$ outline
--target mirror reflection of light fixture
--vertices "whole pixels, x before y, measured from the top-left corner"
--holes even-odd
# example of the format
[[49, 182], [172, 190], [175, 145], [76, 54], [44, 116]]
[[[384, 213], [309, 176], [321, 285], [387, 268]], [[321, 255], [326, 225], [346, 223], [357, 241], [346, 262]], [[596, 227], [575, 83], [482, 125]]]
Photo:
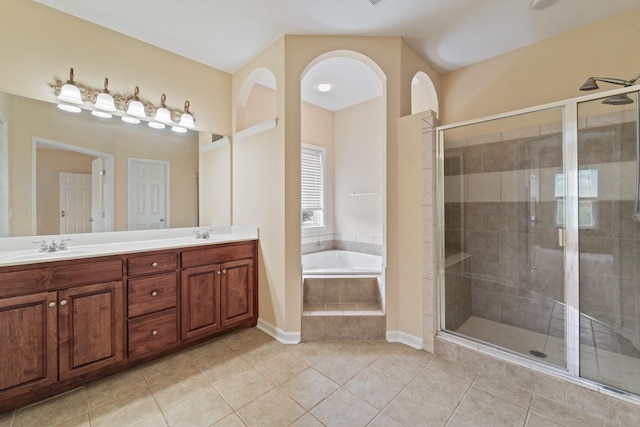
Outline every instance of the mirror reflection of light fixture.
[[187, 131], [187, 129], [183, 127], [179, 126], [172, 126], [171, 129], [173, 132], [180, 133], [186, 133]]
[[128, 107], [126, 113], [132, 116], [141, 118], [146, 116], [144, 105], [142, 103], [139, 99], [138, 94], [139, 96], [139, 88], [137, 85], [134, 90], [134, 95], [133, 99], [129, 101]]
[[81, 112], [81, 108], [74, 105], [64, 104], [57, 104], [58, 108], [65, 111], [74, 113], [78, 113]]
[[148, 126], [155, 129], [164, 129], [165, 127], [166, 126], [162, 123], [157, 122], [153, 121], [149, 121], [151, 122], [148, 122]]
[[171, 114], [166, 107], [166, 95], [162, 93], [161, 100], [161, 107], [157, 109], [154, 119], [157, 122], [165, 124], [171, 124], [172, 120], [171, 119]]
[[66, 84], [61, 87], [58, 99], [62, 101], [74, 104], [82, 104], [83, 102], [80, 89], [76, 85], [74, 78], [74, 69], [70, 67], [70, 77]]
[[137, 118], [128, 116], [122, 116], [121, 118], [124, 122], [132, 124], [139, 124], [140, 122], [141, 121]]
[[184, 109], [184, 113], [182, 114], [180, 119], [179, 126], [186, 128], [194, 128], [195, 126], [193, 117], [190, 111], [189, 110], [190, 105], [189, 100], [185, 101]]

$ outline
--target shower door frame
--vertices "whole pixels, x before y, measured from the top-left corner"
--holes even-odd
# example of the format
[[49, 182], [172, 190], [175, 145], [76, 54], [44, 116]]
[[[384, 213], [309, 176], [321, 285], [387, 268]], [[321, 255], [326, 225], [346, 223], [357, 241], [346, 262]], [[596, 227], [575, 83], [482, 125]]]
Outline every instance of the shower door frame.
[[[436, 127], [436, 247], [435, 253], [437, 268], [435, 289], [438, 300], [437, 308], [439, 312], [436, 317], [437, 335], [467, 345], [471, 344], [476, 349], [514, 363], [570, 379], [608, 394], [610, 387], [606, 385], [580, 376], [580, 282], [579, 269], [580, 263], [578, 202], [579, 198], [578, 185], [578, 104], [622, 94], [640, 92], [640, 85], [628, 87], [607, 91], [485, 117]], [[444, 192], [444, 134], [446, 130], [562, 107], [562, 127], [563, 171], [565, 178], [565, 206], [564, 247], [565, 342], [566, 369], [546, 364], [503, 350], [492, 344], [480, 342], [444, 329], [445, 321], [445, 273]], [[627, 392], [619, 391], [625, 395], [636, 396]]]

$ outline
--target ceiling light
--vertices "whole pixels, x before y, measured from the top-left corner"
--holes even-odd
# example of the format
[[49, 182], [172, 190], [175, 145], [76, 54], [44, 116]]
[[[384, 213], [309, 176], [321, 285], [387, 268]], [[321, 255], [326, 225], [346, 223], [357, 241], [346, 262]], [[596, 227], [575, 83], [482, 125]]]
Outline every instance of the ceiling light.
[[116, 110], [114, 98], [110, 94], [108, 88], [108, 78], [105, 78], [104, 83], [104, 88], [102, 92], [97, 95], [95, 103], [95, 107], [101, 110], [108, 111], [114, 111]]
[[323, 92], [328, 92], [332, 90], [333, 89], [333, 85], [332, 84], [327, 82], [322, 82], [324, 83], [318, 83], [316, 87], [318, 91]]
[[171, 114], [167, 108], [166, 107], [165, 103], [166, 99], [166, 95], [162, 93], [161, 100], [161, 107], [156, 110], [155, 119], [156, 122], [167, 124], [171, 124], [172, 120], [171, 119]]
[[70, 77], [66, 84], [62, 86], [59, 93], [58, 98], [62, 101], [75, 104], [82, 104], [83, 102], [80, 90], [76, 85], [74, 79], [74, 72], [73, 68], [70, 68]]
[[135, 117], [146, 117], [144, 106], [138, 97], [139, 93], [139, 88], [136, 86], [134, 90], [134, 95], [133, 99], [129, 101], [128, 107], [126, 113]]
[[179, 126], [187, 128], [194, 128], [195, 126], [193, 117], [189, 110], [190, 105], [189, 100], [185, 101], [184, 109], [184, 113], [182, 114], [180, 119]]
[[543, 10], [548, 8], [555, 4], [558, 0], [531, 0], [529, 7], [531, 9], [537, 11]]

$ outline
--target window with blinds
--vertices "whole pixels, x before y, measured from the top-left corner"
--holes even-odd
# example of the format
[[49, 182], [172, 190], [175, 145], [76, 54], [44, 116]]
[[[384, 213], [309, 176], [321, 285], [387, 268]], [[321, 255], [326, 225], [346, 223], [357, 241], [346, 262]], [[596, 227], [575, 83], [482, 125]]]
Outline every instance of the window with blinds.
[[324, 213], [325, 199], [325, 148], [311, 145], [303, 144], [301, 154], [301, 193], [302, 227], [320, 227], [325, 225], [325, 217]]

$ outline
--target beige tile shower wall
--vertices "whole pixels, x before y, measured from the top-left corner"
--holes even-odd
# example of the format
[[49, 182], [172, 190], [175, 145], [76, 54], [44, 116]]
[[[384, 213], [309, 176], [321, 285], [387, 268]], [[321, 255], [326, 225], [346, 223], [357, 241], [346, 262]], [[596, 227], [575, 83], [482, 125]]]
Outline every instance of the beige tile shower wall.
[[423, 308], [423, 335], [424, 349], [430, 352], [435, 352], [435, 337], [437, 329], [436, 314], [436, 292], [435, 240], [435, 149], [437, 118], [433, 115], [423, 117], [421, 142], [422, 154], [423, 198], [422, 202], [423, 218], [423, 272], [422, 276], [423, 298], [422, 304]]

